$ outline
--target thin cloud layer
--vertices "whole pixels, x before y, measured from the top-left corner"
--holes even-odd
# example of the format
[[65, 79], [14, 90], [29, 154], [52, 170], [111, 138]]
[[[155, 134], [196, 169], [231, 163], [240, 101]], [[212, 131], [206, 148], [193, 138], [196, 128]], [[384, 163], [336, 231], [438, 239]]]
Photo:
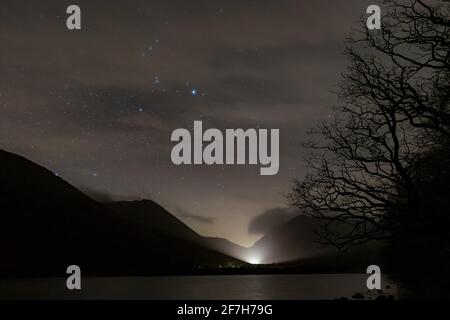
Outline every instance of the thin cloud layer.
[[288, 222], [297, 216], [302, 212], [294, 208], [273, 208], [265, 211], [251, 220], [248, 226], [248, 230], [249, 234], [263, 235], [279, 226], [284, 224]]
[[[31, 1], [21, 0], [2, 0], [0, 15], [0, 71], [0, 148], [23, 155], [55, 172], [73, 184], [120, 195], [147, 198], [195, 213], [200, 217], [186, 217], [197, 231], [205, 235], [226, 237], [245, 246], [253, 243], [265, 228], [258, 225], [247, 230], [248, 222], [267, 208], [281, 207], [285, 201], [280, 194], [289, 188], [289, 180], [305, 175], [300, 144], [305, 138], [305, 133], [317, 122], [327, 118], [329, 106], [335, 103], [335, 96], [330, 92], [338, 83], [340, 74], [345, 68], [346, 61], [343, 55], [343, 41], [353, 25], [365, 11], [370, 1], [355, 0], [332, 2], [326, 0], [308, 1], [228, 1], [204, 0], [192, 2], [182, 1], [119, 1], [77, 0], [82, 12], [82, 31], [70, 33], [66, 28], [66, 4], [56, 0]], [[205, 127], [226, 128], [280, 128], [280, 171], [278, 176], [262, 179], [255, 168], [246, 166], [226, 167], [177, 167], [170, 163], [170, 133], [176, 128], [190, 128], [195, 120], [203, 120]]]

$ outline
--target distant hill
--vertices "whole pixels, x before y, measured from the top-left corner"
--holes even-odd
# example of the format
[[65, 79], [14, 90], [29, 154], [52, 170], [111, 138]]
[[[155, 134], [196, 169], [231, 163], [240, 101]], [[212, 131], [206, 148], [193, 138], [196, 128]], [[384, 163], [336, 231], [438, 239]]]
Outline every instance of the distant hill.
[[321, 227], [321, 221], [312, 217], [303, 215], [299, 215], [288, 222], [272, 230], [264, 236], [249, 249], [251, 253], [259, 263], [271, 264], [272, 263], [281, 263], [286, 267], [290, 267], [298, 265], [308, 266], [308, 269], [303, 268], [302, 270], [321, 272], [332, 272], [332, 270], [339, 270], [339, 272], [358, 272], [363, 270], [371, 264], [376, 264], [381, 265], [384, 263], [383, 252], [384, 244], [380, 242], [374, 242], [353, 248], [345, 252], [341, 252], [335, 248], [328, 246], [324, 247], [318, 243], [318, 236], [316, 233]]
[[[51, 275], [62, 275], [69, 264], [79, 264], [85, 274], [108, 275], [130, 275], [190, 272], [199, 268], [243, 263], [193, 241], [186, 241], [184, 237], [175, 236], [178, 232], [195, 238], [196, 233], [172, 216], [163, 216], [164, 210], [153, 202], [135, 203], [133, 209], [136, 213], [132, 218], [110, 207], [124, 208], [124, 204], [104, 205], [93, 200], [48, 170], [20, 156], [0, 150], [0, 250], [2, 258], [0, 264], [0, 276]], [[146, 215], [138, 208], [143, 205], [149, 208], [154, 224], [160, 227], [149, 228], [153, 221], [146, 222]], [[170, 232], [155, 232], [159, 228]]]
[[331, 249], [322, 247], [316, 242], [317, 237], [315, 233], [320, 227], [320, 222], [313, 218], [307, 216], [299, 215], [288, 222], [271, 230], [251, 247], [250, 249], [261, 263], [277, 263], [303, 259], [329, 254]]

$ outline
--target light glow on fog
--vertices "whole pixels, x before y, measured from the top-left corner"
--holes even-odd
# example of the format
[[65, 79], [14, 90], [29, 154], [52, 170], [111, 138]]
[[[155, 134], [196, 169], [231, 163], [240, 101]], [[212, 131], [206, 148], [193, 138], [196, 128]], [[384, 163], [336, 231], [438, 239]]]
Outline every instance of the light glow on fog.
[[251, 265], [256, 265], [261, 264], [261, 259], [260, 257], [255, 255], [256, 256], [252, 256], [247, 259], [248, 263], [253, 264]]

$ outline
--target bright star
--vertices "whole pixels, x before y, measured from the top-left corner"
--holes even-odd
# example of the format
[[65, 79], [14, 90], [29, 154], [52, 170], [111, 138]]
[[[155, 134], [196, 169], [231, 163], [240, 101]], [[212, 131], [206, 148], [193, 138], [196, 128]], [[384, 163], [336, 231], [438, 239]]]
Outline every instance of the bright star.
[[191, 94], [192, 96], [196, 96], [198, 92], [197, 91], [196, 89], [192, 89]]

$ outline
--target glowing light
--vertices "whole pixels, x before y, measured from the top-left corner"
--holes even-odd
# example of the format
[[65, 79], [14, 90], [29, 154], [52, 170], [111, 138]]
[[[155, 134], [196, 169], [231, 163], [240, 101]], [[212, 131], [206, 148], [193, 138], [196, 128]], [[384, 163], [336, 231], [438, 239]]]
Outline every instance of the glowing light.
[[261, 264], [261, 258], [257, 256], [252, 256], [248, 258], [248, 263], [255, 265]]

